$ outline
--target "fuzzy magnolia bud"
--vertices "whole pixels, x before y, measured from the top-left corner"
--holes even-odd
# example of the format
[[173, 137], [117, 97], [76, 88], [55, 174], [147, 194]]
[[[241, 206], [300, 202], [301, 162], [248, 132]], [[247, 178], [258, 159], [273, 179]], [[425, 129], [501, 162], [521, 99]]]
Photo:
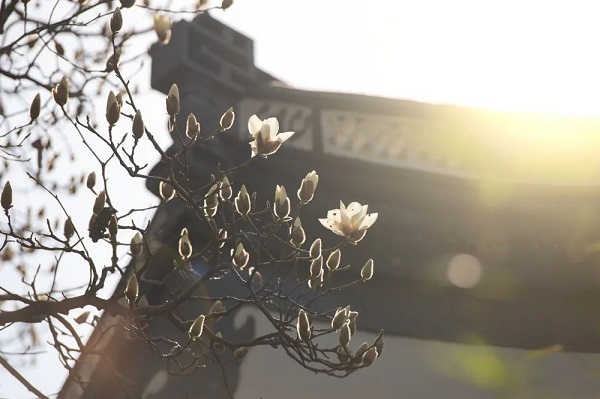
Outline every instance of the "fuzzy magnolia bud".
[[110, 237], [115, 238], [118, 232], [118, 221], [115, 214], [112, 214], [108, 226]]
[[188, 232], [187, 228], [183, 228], [180, 235], [179, 246], [179, 253], [180, 257], [184, 260], [186, 260], [191, 256], [192, 252], [192, 247], [191, 243], [189, 239]]
[[240, 191], [234, 201], [236, 210], [239, 213], [243, 216], [247, 216], [251, 208], [251, 200], [246, 188], [243, 184]]
[[338, 268], [340, 264], [341, 257], [341, 253], [340, 249], [336, 249], [336, 250], [330, 253], [326, 262], [326, 265], [329, 270], [334, 270]]
[[124, 293], [127, 300], [129, 304], [129, 306], [133, 306], [136, 302], [138, 298], [139, 292], [139, 287], [137, 278], [135, 274], [135, 272], [129, 279], [126, 286]]
[[195, 116], [193, 113], [190, 113], [187, 119], [186, 129], [186, 133], [187, 137], [191, 139], [193, 138], [200, 133], [200, 125]]
[[235, 118], [235, 114], [232, 107], [230, 107], [222, 116], [220, 119], [220, 123], [221, 131], [223, 131], [227, 130], [231, 128], [234, 122]]
[[130, 8], [134, 6], [132, 5], [135, 5], [136, 0], [122, 0], [120, 1], [123, 8]]
[[225, 10], [232, 6], [233, 2], [233, 0], [222, 0], [221, 8], [224, 10]]
[[172, 199], [175, 195], [175, 191], [171, 184], [167, 182], [163, 181], [162, 180], [159, 184], [159, 194], [162, 199], [166, 202], [167, 202]]
[[345, 323], [347, 319], [347, 313], [346, 309], [341, 309], [341, 308], [336, 311], [331, 323], [332, 330], [338, 331]]
[[102, 190], [98, 195], [95, 200], [93, 208], [93, 214], [98, 215], [102, 209], [104, 209], [106, 201], [106, 195], [104, 190]]
[[306, 313], [303, 309], [300, 309], [298, 316], [297, 327], [297, 332], [298, 336], [302, 341], [306, 342], [310, 341], [311, 332], [310, 327], [310, 323], [308, 317]]
[[95, 172], [92, 172], [88, 174], [86, 181], [86, 186], [91, 190], [92, 190], [96, 183], [96, 176]]
[[255, 271], [254, 273], [253, 271], [251, 283], [255, 286], [258, 287], [262, 286], [263, 282], [263, 278], [261, 273], [259, 271]]
[[366, 342], [363, 342], [357, 349], [354, 356], [358, 358], [362, 356], [367, 350], [369, 346], [370, 345]]
[[310, 248], [310, 258], [313, 259], [317, 258], [317, 257], [321, 256], [322, 245], [321, 240], [320, 238], [317, 238], [312, 244]]
[[236, 360], [240, 360], [246, 357], [246, 356], [248, 352], [248, 348], [246, 347], [240, 347], [234, 351], [234, 359]]
[[116, 96], [113, 91], [110, 91], [107, 99], [106, 112], [106, 117], [107, 121], [111, 126], [115, 124], [118, 120], [120, 116], [121, 105], [119, 103]]
[[35, 120], [39, 117], [41, 108], [41, 97], [39, 93], [34, 97], [34, 98], [31, 104], [30, 109], [30, 114], [31, 122]]
[[110, 28], [113, 34], [115, 34], [122, 29], [123, 21], [121, 10], [118, 6], [114, 11], [112, 16], [110, 20]]
[[366, 280], [370, 280], [373, 276], [374, 270], [374, 263], [372, 259], [369, 259], [365, 264], [361, 270], [361, 278], [366, 281]]
[[222, 302], [223, 301], [217, 300], [211, 307], [209, 311], [209, 315], [210, 314], [225, 312], [226, 310], [226, 309]]
[[218, 197], [219, 183], [214, 183], [209, 189], [204, 200], [204, 206], [207, 208], [216, 208], [218, 205]]
[[235, 266], [240, 269], [243, 269], [247, 264], [249, 260], [249, 254], [244, 248], [242, 243], [241, 242], [236, 246], [235, 250], [232, 250], [232, 261], [234, 265]]
[[284, 219], [288, 217], [290, 212], [290, 201], [287, 195], [285, 188], [282, 186], [277, 185], [276, 187], [274, 205], [274, 213], [276, 217], [280, 219]]
[[69, 83], [67, 77], [63, 76], [60, 83], [55, 86], [52, 90], [52, 94], [55, 101], [58, 105], [62, 107], [66, 105], [68, 101], [69, 97]]
[[169, 17], [165, 15], [160, 15], [158, 14], [154, 16], [154, 29], [157, 35], [160, 44], [166, 44], [170, 41], [171, 35], [171, 27], [172, 23]]
[[367, 366], [368, 366], [372, 365], [375, 360], [378, 356], [378, 352], [376, 348], [374, 347], [372, 348], [371, 348], [365, 352], [364, 353], [362, 357], [362, 363]]
[[71, 218], [67, 218], [64, 224], [63, 229], [63, 233], [66, 239], [68, 240], [73, 236], [75, 229], [73, 224]]
[[319, 274], [315, 276], [311, 276], [311, 277], [308, 281], [308, 287], [315, 290], [320, 287], [320, 286], [323, 282], [324, 275], [323, 270], [321, 267]]
[[219, 248], [221, 248], [223, 247], [228, 236], [227, 230], [220, 228], [217, 232], [217, 239]]
[[375, 344], [375, 349], [376, 347], [377, 351], [378, 356], [381, 356], [383, 352], [384, 345], [383, 338], [383, 329], [382, 331], [381, 329], [380, 334]]
[[12, 189], [11, 185], [9, 181], [7, 181], [0, 197], [0, 203], [2, 207], [5, 211], [8, 211], [13, 205], [13, 196]]
[[222, 199], [226, 201], [230, 199], [232, 195], [232, 190], [230, 182], [226, 175], [224, 176], [221, 182], [219, 195]]
[[136, 140], [137, 140], [141, 139], [144, 133], [145, 128], [144, 124], [140, 110], [137, 110], [133, 120], [132, 127], [132, 133], [135, 139]]
[[300, 246], [305, 242], [306, 238], [305, 232], [301, 224], [301, 220], [297, 217], [294, 221], [290, 229], [290, 241], [292, 245], [296, 246]]
[[180, 99], [178, 87], [176, 84], [172, 84], [167, 96], [166, 100], [166, 104], [167, 112], [172, 117], [178, 114], [180, 110]]
[[349, 326], [348, 323], [345, 323], [340, 330], [339, 339], [340, 345], [346, 347], [349, 343], [351, 339], [352, 334]]
[[311, 261], [310, 272], [311, 278], [315, 278], [319, 276], [322, 273], [323, 259], [321, 255], [319, 255], [319, 256]]
[[130, 243], [130, 249], [131, 253], [135, 256], [137, 256], [141, 254], [143, 250], [143, 240], [141, 235], [139, 232], [135, 232], [137, 233], [132, 237], [132, 239]]
[[188, 332], [190, 338], [195, 340], [199, 338], [202, 334], [204, 326], [205, 319], [205, 315], [199, 315], [195, 320], [190, 327], [189, 331]]
[[307, 203], [312, 200], [315, 191], [318, 184], [319, 178], [315, 171], [313, 170], [302, 180], [301, 185], [297, 193], [298, 197], [303, 204]]

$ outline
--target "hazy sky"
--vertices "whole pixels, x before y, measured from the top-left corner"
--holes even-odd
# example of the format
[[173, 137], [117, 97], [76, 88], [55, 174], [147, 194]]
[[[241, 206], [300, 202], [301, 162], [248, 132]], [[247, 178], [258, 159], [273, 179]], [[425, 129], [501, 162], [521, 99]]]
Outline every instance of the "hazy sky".
[[232, 8], [215, 16], [254, 39], [257, 65], [295, 86], [320, 90], [353, 92], [439, 103], [447, 103], [507, 110], [600, 115], [600, 54], [598, 50], [600, 1], [455, 0], [381, 1], [330, 0], [321, 1], [237, 0]]

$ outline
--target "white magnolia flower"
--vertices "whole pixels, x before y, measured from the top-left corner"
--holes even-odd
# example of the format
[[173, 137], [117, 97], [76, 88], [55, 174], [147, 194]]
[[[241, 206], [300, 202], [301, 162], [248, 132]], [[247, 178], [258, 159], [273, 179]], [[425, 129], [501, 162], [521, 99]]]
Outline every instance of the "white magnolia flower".
[[250, 133], [254, 139], [250, 144], [252, 151], [252, 156], [260, 155], [261, 156], [266, 156], [274, 153], [278, 150], [282, 143], [289, 139], [295, 132], [286, 132], [278, 134], [279, 128], [279, 123], [277, 119], [273, 117], [261, 121], [259, 117], [255, 115], [252, 115], [249, 120], [248, 127]]
[[317, 185], [318, 185], [319, 177], [314, 170], [312, 172], [308, 173], [306, 177], [302, 180], [301, 185], [297, 193], [298, 197], [302, 203], [308, 203], [313, 198]]
[[345, 237], [349, 240], [355, 243], [361, 240], [364, 236], [368, 228], [372, 226], [377, 219], [378, 213], [367, 214], [368, 205], [362, 205], [357, 202], [353, 202], [346, 207], [340, 200], [340, 208], [328, 211], [327, 218], [319, 219], [320, 223], [325, 227], [337, 234]]

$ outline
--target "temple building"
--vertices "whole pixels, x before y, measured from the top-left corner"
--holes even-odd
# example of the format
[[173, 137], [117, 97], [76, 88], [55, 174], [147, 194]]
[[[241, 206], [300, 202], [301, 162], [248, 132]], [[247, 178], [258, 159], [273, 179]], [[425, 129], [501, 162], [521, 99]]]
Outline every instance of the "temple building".
[[[259, 193], [272, 193], [276, 183], [293, 189], [313, 169], [320, 174], [318, 192], [303, 218], [308, 237], [328, 236], [316, 220], [343, 200], [364, 203], [380, 217], [361, 244], [348, 253], [359, 265], [372, 256], [376, 262], [374, 279], [326, 300], [326, 308], [349, 304], [360, 313], [359, 331], [353, 342], [372, 341], [380, 328], [386, 329], [385, 351], [373, 366], [340, 380], [310, 373], [288, 359], [283, 351], [270, 348], [254, 348], [243, 362], [226, 367], [236, 398], [309, 398], [325, 395], [329, 398], [533, 398], [593, 398], [600, 390], [600, 197], [600, 119], [496, 112], [350, 94], [306, 91], [290, 87], [254, 65], [252, 40], [206, 14], [175, 24], [170, 45], [152, 48], [152, 87], [166, 94], [173, 82], [179, 85], [183, 115], [194, 113], [208, 132], [217, 126], [220, 116], [232, 105], [236, 111], [234, 131], [190, 153], [191, 175], [204, 179], [219, 163], [225, 168], [238, 164], [250, 155], [247, 122], [250, 116], [277, 117], [283, 130], [297, 132], [275, 155], [239, 171], [234, 178]], [[113, 329], [98, 327], [88, 345], [105, 348], [116, 368], [139, 388], [134, 394], [142, 398], [225, 398], [219, 369], [198, 369], [192, 377], [168, 376], [162, 362], [148, 348]], [[58, 398], [96, 398], [117, 397], [110, 375], [92, 356], [83, 356], [76, 368], [87, 389], [83, 391], [72, 374]], [[156, 212], [149, 232], [166, 248], [174, 248], [187, 210], [176, 203]], [[239, 313], [224, 333], [248, 336], [264, 331], [258, 313], [249, 309]], [[103, 325], [110, 325], [112, 316], [104, 315]], [[181, 146], [175, 139], [170, 152]], [[152, 171], [161, 175], [161, 164]]]

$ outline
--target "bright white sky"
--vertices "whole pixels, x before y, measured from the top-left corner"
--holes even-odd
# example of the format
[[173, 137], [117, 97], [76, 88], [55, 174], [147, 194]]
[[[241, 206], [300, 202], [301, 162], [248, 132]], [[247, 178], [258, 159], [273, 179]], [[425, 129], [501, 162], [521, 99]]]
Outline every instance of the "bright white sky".
[[491, 109], [594, 115], [600, 115], [600, 52], [597, 45], [600, 40], [600, 2], [593, 0], [556, 1], [552, 0], [508, 0], [496, 1], [474, 0], [363, 1], [351, 0], [303, 1], [261, 0], [236, 0], [232, 8], [215, 16], [254, 39], [256, 60], [258, 66], [296, 87], [321, 90], [352, 92], [437, 103], [448, 103]]

